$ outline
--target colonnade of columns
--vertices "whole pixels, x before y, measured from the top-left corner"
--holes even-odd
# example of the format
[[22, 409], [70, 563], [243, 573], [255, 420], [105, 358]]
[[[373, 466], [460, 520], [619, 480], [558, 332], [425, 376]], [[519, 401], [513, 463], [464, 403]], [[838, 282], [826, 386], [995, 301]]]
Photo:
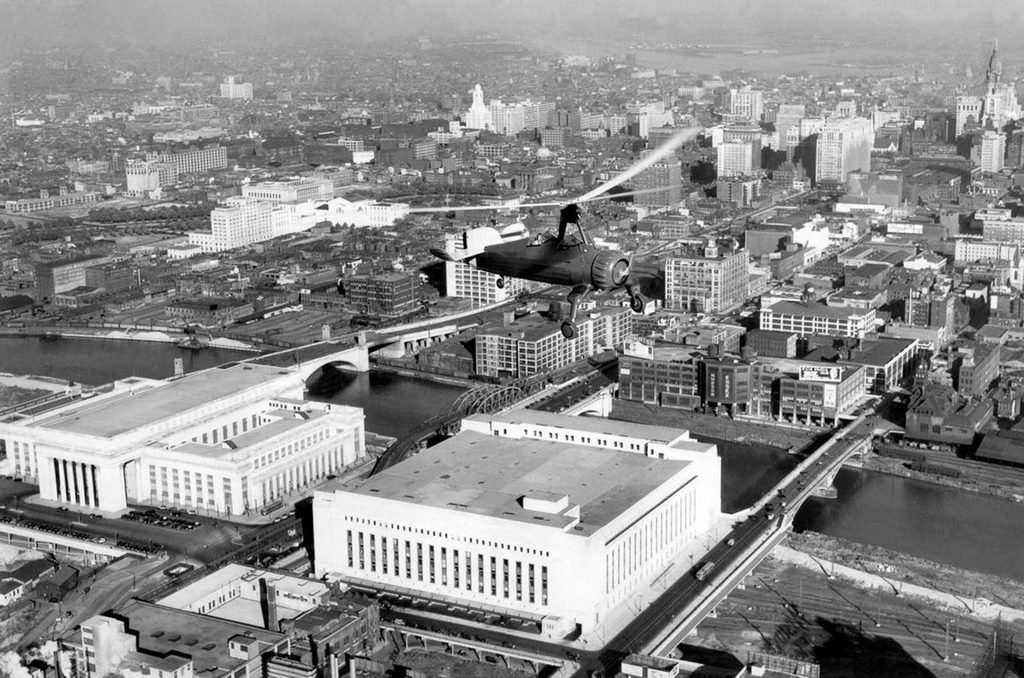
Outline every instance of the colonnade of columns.
[[88, 464], [81, 462], [57, 458], [52, 459], [57, 500], [89, 507], [99, 507], [98, 488], [98, 470], [96, 464]]

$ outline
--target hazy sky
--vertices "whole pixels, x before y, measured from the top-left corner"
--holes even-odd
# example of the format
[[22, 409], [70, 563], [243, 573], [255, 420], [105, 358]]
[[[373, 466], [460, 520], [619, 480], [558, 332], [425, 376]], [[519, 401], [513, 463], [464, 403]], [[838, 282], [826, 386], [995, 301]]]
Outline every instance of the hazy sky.
[[1024, 0], [661, 0], [356, 0], [0, 0], [0, 48], [10, 50], [41, 45], [146, 43], [167, 44], [190, 38], [232, 46], [329, 38], [344, 42], [427, 32], [433, 35], [485, 31], [527, 35], [555, 48], [578, 41], [629, 40], [635, 35], [716, 42], [770, 32], [778, 40], [798, 42], [809, 33], [864, 40], [883, 35], [898, 42], [899, 36], [940, 47], [962, 48], [962, 41], [984, 36], [1001, 38], [1008, 49], [1024, 27]]

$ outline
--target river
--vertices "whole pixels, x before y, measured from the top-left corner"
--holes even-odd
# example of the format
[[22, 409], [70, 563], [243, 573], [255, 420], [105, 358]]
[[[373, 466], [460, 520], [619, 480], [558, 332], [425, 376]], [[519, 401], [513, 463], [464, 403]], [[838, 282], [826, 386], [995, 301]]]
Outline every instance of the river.
[[811, 530], [856, 542], [871, 544], [967, 569], [1010, 577], [1024, 581], [1024, 546], [1020, 543], [1024, 521], [1024, 505], [992, 496], [956, 490], [949, 487], [872, 471], [844, 468], [837, 475], [835, 484], [839, 496], [836, 500], [811, 498], [801, 508], [794, 521], [795, 531]]
[[[1024, 516], [1024, 505], [902, 477], [855, 469], [842, 469], [836, 478], [838, 500], [810, 499], [796, 515], [795, 528], [884, 547], [955, 566], [1024, 580], [1024, 561], [1020, 539]], [[183, 357], [187, 372], [253, 355], [214, 348], [193, 352], [169, 344], [71, 339], [44, 341], [37, 338], [0, 338], [0, 372], [53, 376], [95, 385], [132, 375], [162, 378], [172, 375], [174, 358]], [[457, 386], [419, 380], [383, 372], [345, 373], [343, 388], [329, 401], [363, 407], [368, 431], [398, 437], [414, 430], [421, 422], [446, 409], [464, 389]], [[723, 508], [729, 512], [742, 508], [786, 474], [798, 460], [780, 451], [719, 441], [723, 460]]]

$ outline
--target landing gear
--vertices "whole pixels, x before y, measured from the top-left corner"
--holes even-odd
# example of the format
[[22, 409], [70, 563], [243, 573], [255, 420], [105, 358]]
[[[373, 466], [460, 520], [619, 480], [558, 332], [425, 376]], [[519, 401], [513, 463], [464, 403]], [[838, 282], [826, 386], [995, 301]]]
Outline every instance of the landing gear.
[[627, 291], [630, 296], [630, 309], [635, 313], [642, 313], [647, 302], [646, 298], [631, 286], [627, 286]]
[[506, 283], [504, 278], [499, 276], [496, 281], [495, 284], [498, 289], [502, 289], [504, 288]]
[[575, 322], [578, 309], [580, 303], [589, 292], [591, 288], [587, 285], [580, 285], [573, 288], [567, 299], [570, 305], [570, 311], [569, 318], [563, 322], [560, 329], [564, 338], [569, 339], [575, 337], [577, 328]]

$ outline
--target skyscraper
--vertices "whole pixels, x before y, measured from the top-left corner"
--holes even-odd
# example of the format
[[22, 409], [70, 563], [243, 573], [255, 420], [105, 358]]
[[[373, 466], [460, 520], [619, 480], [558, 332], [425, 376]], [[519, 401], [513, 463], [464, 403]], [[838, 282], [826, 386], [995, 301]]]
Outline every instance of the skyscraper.
[[679, 162], [673, 158], [666, 162], [657, 162], [639, 174], [635, 179], [634, 188], [639, 191], [651, 191], [644, 193], [638, 193], [634, 199], [635, 204], [656, 207], [677, 205], [682, 199], [681, 169]]
[[720, 178], [729, 178], [739, 176], [748, 176], [752, 175], [757, 166], [754, 156], [755, 152], [754, 147], [756, 142], [737, 140], [733, 140], [720, 144], [717, 149], [717, 173]]
[[981, 140], [981, 149], [980, 168], [983, 173], [997, 173], [1003, 169], [1004, 163], [1006, 139], [1003, 133], [988, 128], [983, 134]]
[[476, 129], [488, 130], [493, 128], [491, 112], [484, 102], [484, 97], [481, 85], [477, 84], [474, 88], [473, 93], [473, 101], [465, 116], [465, 121], [467, 128]]
[[757, 90], [753, 90], [748, 87], [740, 89], [734, 89], [730, 90], [730, 113], [734, 115], [739, 115], [750, 121], [759, 122], [763, 113], [763, 93]]
[[870, 170], [871, 151], [873, 143], [873, 132], [870, 120], [865, 118], [829, 119], [822, 127], [818, 136], [816, 151], [815, 176], [816, 182], [828, 182], [845, 183], [850, 172], [855, 170], [866, 171]]

